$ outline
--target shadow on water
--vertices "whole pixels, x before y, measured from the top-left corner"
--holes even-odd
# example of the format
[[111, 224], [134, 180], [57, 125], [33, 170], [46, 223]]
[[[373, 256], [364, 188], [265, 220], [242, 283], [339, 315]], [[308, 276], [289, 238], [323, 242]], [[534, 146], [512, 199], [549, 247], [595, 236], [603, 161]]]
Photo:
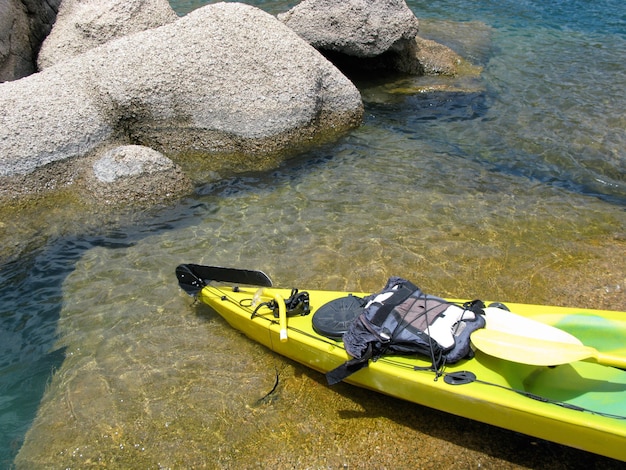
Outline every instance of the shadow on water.
[[[3, 347], [0, 351], [0, 467], [9, 468], [22, 444], [25, 434], [35, 418], [42, 397], [52, 375], [62, 364], [65, 358], [65, 348], [56, 347], [57, 327], [64, 300], [63, 287], [65, 280], [75, 269], [75, 264], [90, 248], [101, 247], [113, 250], [131, 247], [144, 237], [197, 224], [197, 217], [218, 210], [202, 198], [206, 196], [224, 198], [243, 193], [268, 193], [281, 181], [297, 179], [317, 166], [326, 163], [332, 158], [330, 148], [317, 149], [315, 158], [298, 157], [284, 163], [279, 169], [269, 172], [249, 172], [198, 187], [194, 196], [172, 207], [150, 211], [118, 227], [99, 234], [98, 229], [86, 228], [84, 234], [48, 239], [46, 245], [0, 266], [0, 343]], [[79, 220], [76, 231], [81, 232]]]
[[[25, 435], [35, 418], [43, 395], [54, 371], [60, 368], [65, 358], [65, 347], [56, 347], [57, 327], [64, 301], [63, 286], [66, 279], [75, 269], [75, 263], [90, 249], [100, 247], [112, 250], [129, 248], [145, 237], [197, 223], [194, 216], [213, 212], [215, 208], [200, 199], [205, 192], [216, 193], [223, 197], [244, 191], [262, 191], [277, 179], [292, 177], [282, 172], [275, 172], [270, 175], [256, 174], [226, 179], [216, 184], [198, 188], [197, 195], [173, 207], [160, 208], [128, 219], [116, 228], [93, 229], [85, 225], [84, 234], [49, 238], [45, 245], [0, 266], [0, 351], [0, 468], [9, 468], [23, 443]], [[81, 220], [77, 220], [75, 232], [80, 233]]]
[[[489, 126], [494, 119], [492, 105], [498, 98], [494, 90], [481, 90], [474, 92], [422, 92], [405, 95], [392, 93], [384, 96], [384, 101], [377, 101], [375, 96], [365, 106], [366, 122], [375, 122], [376, 127], [388, 129], [397, 134], [404, 134], [408, 140], [432, 144], [438, 151], [475, 163], [489, 172], [527, 180], [529, 186], [540, 184], [584, 196], [590, 196], [617, 206], [626, 206], [626, 198], [622, 190], [623, 175], [616, 170], [608, 173], [603, 180], [583, 170], [585, 164], [569, 165], [562, 160], [572, 151], [564, 144], [557, 144], [538, 153], [527, 143], [519, 142], [517, 146], [510, 145], [508, 133], [496, 128], [489, 135], [479, 131], [478, 126]], [[604, 157], [597, 149], [585, 148], [587, 158], [602, 161]], [[467, 128], [455, 133], [454, 138], [449, 135], [450, 129], [460, 130], [462, 125]]]
[[0, 443], [0, 464], [5, 468], [12, 461], [22, 443], [25, 432], [34, 418], [43, 392], [53, 370], [61, 365], [64, 357], [63, 349], [54, 349], [56, 327], [61, 307], [61, 285], [65, 276], [72, 270], [73, 261], [63, 249], [44, 250], [3, 266], [0, 275], [2, 305], [0, 309], [0, 342], [2, 349], [0, 360]]
[[65, 347], [55, 347], [58, 321], [63, 302], [63, 283], [67, 276], [74, 271], [75, 262], [88, 250], [96, 246], [101, 246], [113, 249], [132, 245], [126, 234], [120, 232], [102, 236], [65, 238], [50, 242], [47, 246], [0, 267], [0, 343], [3, 347], [0, 351], [0, 467], [8, 469], [21, 446], [26, 432], [35, 418], [41, 399], [52, 374], [60, 367], [65, 358]]

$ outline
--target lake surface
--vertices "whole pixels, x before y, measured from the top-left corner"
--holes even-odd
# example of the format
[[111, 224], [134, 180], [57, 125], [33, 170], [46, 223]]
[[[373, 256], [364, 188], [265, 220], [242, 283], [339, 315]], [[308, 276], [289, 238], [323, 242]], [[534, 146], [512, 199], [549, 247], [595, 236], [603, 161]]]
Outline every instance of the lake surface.
[[[49, 435], [38, 430], [29, 438], [53, 449], [91, 429], [110, 440], [116, 450], [137, 454], [117, 461], [154, 465], [147, 443], [119, 441], [122, 430], [134, 438], [154, 424], [182, 421], [180, 431], [211, 432], [213, 443], [190, 442], [187, 454], [219, 455], [211, 464], [226, 467], [235, 454], [275, 450], [267, 440], [245, 441], [242, 436], [255, 419], [257, 428], [284, 437], [286, 459], [303, 450], [291, 441], [318, 429], [285, 429], [284, 420], [325, 413], [317, 408], [334, 400], [344, 406], [368, 402], [364, 392], [345, 387], [337, 397], [320, 379], [250, 343], [179, 293], [173, 272], [177, 263], [190, 262], [262, 269], [280, 286], [377, 291], [391, 274], [405, 276], [432, 294], [531, 303], [549, 303], [626, 310], [626, 112], [626, 10], [622, 1], [479, 1], [407, 2], [422, 22], [421, 34], [450, 46], [484, 70], [469, 92], [422, 92], [429, 79], [396, 79], [385, 82], [359, 82], [366, 108], [364, 124], [338, 141], [294, 156], [272, 171], [225, 175], [221, 181], [199, 185], [195, 194], [172, 206], [124, 216], [103, 226], [87, 220], [68, 234], [66, 229], [0, 269], [0, 467], [10, 467], [41, 405], [51, 424], [77, 421]], [[529, 452], [514, 448], [520, 441], [497, 430], [476, 428], [505, 442], [505, 450], [486, 452], [481, 444], [454, 447], [474, 465], [482, 459], [522, 466]], [[286, 399], [277, 404], [273, 415], [246, 406], [272, 387], [275, 369], [281, 372], [285, 396], [300, 400], [297, 414]], [[595, 462], [592, 457], [539, 446], [540, 450], [573, 464]], [[354, 406], [373, 430], [385, 419], [404, 429], [408, 424], [399, 417], [364, 413]], [[94, 438], [70, 460], [79, 467], [88, 454], [103, 455]], [[252, 3], [275, 15], [297, 2], [261, 1]], [[61, 390], [71, 390], [72, 416], [63, 417], [58, 405], [64, 401]], [[170, 1], [180, 15], [209, 2]], [[192, 407], [216, 414], [207, 422], [193, 423]], [[352, 463], [355, 457], [339, 449], [328, 464]], [[382, 463], [361, 449], [375, 467]], [[335, 445], [336, 437], [318, 446]], [[345, 439], [360, 437], [350, 430]], [[240, 451], [228, 443], [237, 440]]]

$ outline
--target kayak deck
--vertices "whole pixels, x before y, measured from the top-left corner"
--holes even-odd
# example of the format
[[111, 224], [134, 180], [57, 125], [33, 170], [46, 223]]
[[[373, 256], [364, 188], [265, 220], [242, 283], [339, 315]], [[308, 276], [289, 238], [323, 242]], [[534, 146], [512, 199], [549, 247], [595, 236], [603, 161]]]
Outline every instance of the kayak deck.
[[[553, 367], [527, 365], [504, 360], [477, 351], [474, 358], [446, 366], [442, 377], [427, 369], [431, 364], [427, 357], [385, 356], [347, 378], [346, 382], [457, 415], [613, 458], [626, 462], [626, 371], [591, 362], [580, 361]], [[287, 318], [287, 339], [281, 342], [279, 321], [270, 309], [261, 306], [253, 317], [254, 304], [270, 301], [276, 296], [287, 298], [291, 290], [268, 288], [264, 289], [207, 285], [200, 291], [198, 298], [218, 312], [231, 326], [274, 351], [325, 374], [349, 359], [342, 342], [319, 335], [312, 327], [312, 318], [316, 310], [331, 300], [347, 296], [349, 292], [309, 291], [311, 314], [304, 316], [295, 316]], [[563, 329], [577, 336], [584, 344], [615, 355], [626, 356], [626, 344], [622, 341], [602, 341], [606, 337], [623, 337], [626, 330], [626, 313], [516, 304], [507, 304], [513, 312]], [[363, 298], [367, 293], [352, 293]]]

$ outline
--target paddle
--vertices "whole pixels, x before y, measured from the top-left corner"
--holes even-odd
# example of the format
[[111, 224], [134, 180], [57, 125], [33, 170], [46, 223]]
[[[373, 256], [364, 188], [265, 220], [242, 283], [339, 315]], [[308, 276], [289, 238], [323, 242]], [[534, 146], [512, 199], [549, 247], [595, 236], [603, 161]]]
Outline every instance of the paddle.
[[513, 313], [504, 309], [491, 306], [484, 308], [486, 323], [485, 329], [499, 331], [520, 336], [556, 342], [577, 344], [582, 346], [582, 342], [576, 337], [567, 332], [555, 327], [521, 315]]
[[267, 287], [272, 287], [272, 281], [266, 274], [261, 271], [249, 270], [233, 268], [227, 268], [215, 266], [206, 266], [194, 264], [181, 264], [176, 269], [176, 274], [180, 287], [186, 292], [191, 295], [195, 295], [201, 291], [210, 281], [217, 281], [238, 284], [253, 285]]
[[[180, 287], [186, 292], [191, 295], [196, 295], [211, 281], [225, 282], [237, 284], [255, 285], [265, 287], [272, 287], [272, 281], [266, 274], [261, 271], [232, 268], [227, 268], [215, 266], [206, 266], [194, 264], [181, 264], [176, 269], [176, 274]], [[285, 302], [279, 294], [272, 294], [279, 311], [280, 342], [284, 342], [288, 340], [287, 331], [286, 309]]]
[[514, 362], [532, 365], [551, 366], [584, 360], [593, 360], [601, 364], [626, 369], [626, 358], [600, 352], [594, 348], [580, 344], [549, 340], [518, 335], [498, 330], [481, 329], [474, 331], [471, 335], [471, 341], [481, 351], [489, 355]]

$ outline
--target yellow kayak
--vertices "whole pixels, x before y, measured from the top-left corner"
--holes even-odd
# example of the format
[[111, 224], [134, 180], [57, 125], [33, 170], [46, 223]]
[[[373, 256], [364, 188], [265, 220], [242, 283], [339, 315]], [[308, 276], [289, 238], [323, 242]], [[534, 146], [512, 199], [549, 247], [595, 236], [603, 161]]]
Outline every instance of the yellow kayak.
[[[383, 355], [344, 379], [348, 383], [450, 413], [626, 462], [626, 321], [626, 312], [543, 306], [511, 303], [505, 306], [512, 312], [496, 316], [500, 306], [486, 308], [487, 326], [472, 332], [473, 356], [445, 366], [441, 371], [433, 371], [430, 357], [422, 355]], [[335, 319], [327, 307], [338, 299], [365, 298], [372, 293], [307, 290], [307, 310], [291, 315], [284, 301], [293, 296], [294, 290], [272, 288], [270, 279], [259, 271], [185, 264], [178, 267], [176, 271], [180, 287], [212, 308], [233, 327], [272, 350], [322, 373], [327, 373], [350, 360], [340, 335], [354, 319], [339, 309]], [[322, 311], [324, 316], [322, 324], [316, 314]]]

